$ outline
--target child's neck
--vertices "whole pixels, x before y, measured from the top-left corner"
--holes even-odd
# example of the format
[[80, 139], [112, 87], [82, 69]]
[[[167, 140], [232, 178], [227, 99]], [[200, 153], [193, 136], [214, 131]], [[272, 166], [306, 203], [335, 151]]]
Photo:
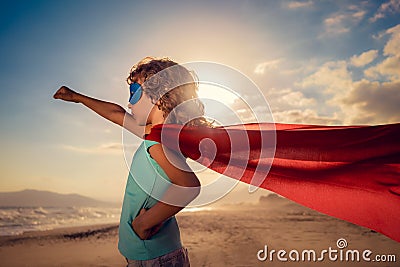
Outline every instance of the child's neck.
[[157, 124], [161, 124], [165, 121], [159, 123], [153, 124], [147, 124], [145, 128], [145, 134], [149, 134], [151, 132], [151, 128], [155, 125]]
[[145, 134], [149, 134], [153, 125], [151, 124], [147, 124], [145, 127]]

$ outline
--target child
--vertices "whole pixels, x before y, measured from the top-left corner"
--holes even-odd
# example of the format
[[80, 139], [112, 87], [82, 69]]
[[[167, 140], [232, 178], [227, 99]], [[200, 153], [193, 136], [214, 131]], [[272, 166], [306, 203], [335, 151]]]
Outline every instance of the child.
[[[194, 173], [190, 169], [183, 157], [154, 141], [143, 140], [140, 146], [133, 157], [126, 187], [121, 215], [119, 231], [119, 251], [126, 259], [129, 266], [190, 266], [187, 249], [181, 243], [179, 227], [174, 215], [196, 198], [200, 191], [200, 182]], [[133, 66], [127, 79], [131, 92], [128, 107], [131, 111], [130, 115], [121, 106], [89, 97], [63, 86], [54, 94], [54, 98], [72, 102], [81, 103], [105, 118], [125, 128], [141, 138], [150, 133], [152, 125], [170, 123], [214, 127], [204, 117], [204, 105], [197, 97], [197, 89], [196, 76], [184, 67], [166, 58], [160, 58], [146, 57]], [[174, 199], [173, 205], [163, 199]], [[174, 186], [166, 185], [165, 180], [170, 181]]]

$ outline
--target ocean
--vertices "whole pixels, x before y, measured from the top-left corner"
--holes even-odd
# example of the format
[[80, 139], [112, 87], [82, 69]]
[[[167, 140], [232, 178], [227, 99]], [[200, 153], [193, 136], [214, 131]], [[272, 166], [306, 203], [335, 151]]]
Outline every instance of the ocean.
[[0, 235], [18, 235], [28, 231], [47, 230], [64, 227], [68, 227], [90, 225], [97, 224], [118, 223], [121, 209], [117, 208], [87, 207], [0, 207]]
[[[20, 235], [21, 234], [28, 231], [38, 231], [49, 230], [57, 228], [69, 227], [102, 224], [115, 223], [119, 223], [121, 208], [119, 207], [0, 207], [0, 236]], [[185, 208], [180, 212], [193, 212], [212, 209], [208, 207], [193, 208]]]

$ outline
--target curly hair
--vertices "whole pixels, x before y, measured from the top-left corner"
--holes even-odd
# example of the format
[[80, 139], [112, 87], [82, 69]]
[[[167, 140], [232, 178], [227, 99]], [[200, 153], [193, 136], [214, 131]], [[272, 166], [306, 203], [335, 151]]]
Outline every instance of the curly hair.
[[144, 92], [159, 109], [163, 111], [164, 118], [168, 118], [168, 123], [183, 124], [189, 126], [202, 126], [213, 127], [214, 122], [209, 122], [204, 116], [204, 105], [198, 97], [198, 78], [194, 71], [190, 71], [183, 66], [171, 60], [167, 57], [160, 58], [150, 57], [145, 57], [132, 67], [129, 75], [127, 79], [128, 84], [132, 84], [137, 77], [142, 77], [145, 82], [141, 85]]

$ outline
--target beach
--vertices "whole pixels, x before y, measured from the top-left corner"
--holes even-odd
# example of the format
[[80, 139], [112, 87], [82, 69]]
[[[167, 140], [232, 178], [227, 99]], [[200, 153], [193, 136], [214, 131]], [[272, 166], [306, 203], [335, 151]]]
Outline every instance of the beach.
[[[369, 229], [327, 216], [299, 205], [289, 200], [272, 195], [261, 199], [259, 203], [251, 204], [233, 204], [202, 211], [178, 213], [176, 216], [181, 230], [181, 238], [184, 246], [188, 248], [191, 266], [331, 266], [398, 266], [400, 259], [400, 243]], [[29, 232], [16, 236], [6, 236], [0, 237], [0, 266], [105, 266], [126, 266], [125, 260], [119, 253], [117, 248], [118, 236], [118, 224], [105, 224], [100, 225], [63, 228], [44, 231]], [[341, 251], [354, 250], [363, 251], [369, 249], [373, 253], [368, 257], [373, 260], [376, 255], [396, 255], [396, 262], [350, 261], [330, 260], [326, 254], [324, 259], [317, 262], [289, 260], [289, 251], [296, 250], [301, 254], [303, 250], [315, 250], [318, 258], [322, 250], [331, 248], [338, 250], [337, 240], [341, 238], [345, 239], [347, 246]], [[274, 253], [272, 261], [268, 258], [263, 261], [257, 258], [257, 253], [261, 250], [265, 250], [266, 245], [269, 250], [285, 250], [287, 261], [281, 261]], [[259, 256], [264, 257], [266, 253], [262, 252]]]

